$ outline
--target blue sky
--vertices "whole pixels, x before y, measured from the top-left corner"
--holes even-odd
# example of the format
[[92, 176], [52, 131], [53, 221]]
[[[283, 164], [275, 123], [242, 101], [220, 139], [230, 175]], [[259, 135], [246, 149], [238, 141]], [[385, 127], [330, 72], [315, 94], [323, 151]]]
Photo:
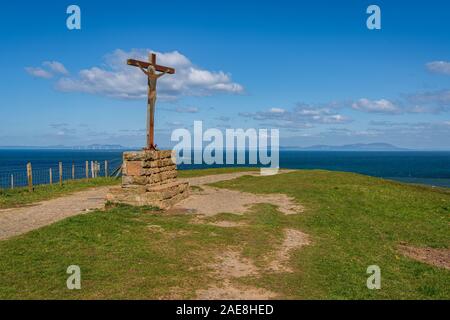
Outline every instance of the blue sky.
[[[204, 128], [279, 128], [282, 146], [385, 142], [408, 148], [450, 150], [450, 3], [446, 1], [286, 1], [273, 1], [97, 1], [42, 1], [34, 3], [9, 3], [0, 5], [0, 65], [2, 72], [0, 79], [0, 146], [15, 145], [29, 146], [56, 145], [121, 144], [127, 146], [143, 146], [146, 112], [145, 81], [139, 71], [125, 65], [125, 58], [145, 56], [148, 49], [159, 53], [159, 62], [171, 64], [177, 68], [177, 75], [161, 77], [156, 117], [156, 142], [162, 146], [170, 146], [170, 133], [175, 128], [192, 126], [194, 120], [204, 120]], [[68, 30], [66, 26], [66, 9], [71, 3], [81, 7], [81, 30]], [[366, 7], [376, 3], [381, 9], [381, 30], [369, 30], [366, 26]]]

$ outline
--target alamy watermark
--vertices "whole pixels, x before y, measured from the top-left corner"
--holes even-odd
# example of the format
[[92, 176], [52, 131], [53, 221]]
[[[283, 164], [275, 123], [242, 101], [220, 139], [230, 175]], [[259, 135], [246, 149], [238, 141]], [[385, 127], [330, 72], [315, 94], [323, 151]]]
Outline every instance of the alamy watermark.
[[70, 290], [77, 289], [81, 289], [81, 270], [79, 266], [77, 265], [71, 265], [67, 268], [66, 273], [71, 275], [67, 278], [66, 284], [68, 289]]
[[[79, 6], [72, 4], [67, 7], [66, 12], [69, 15], [66, 20], [66, 27], [70, 30], [81, 30], [81, 10]], [[369, 5], [366, 10], [366, 13], [370, 15], [366, 21], [366, 25], [369, 30], [381, 30], [381, 8], [377, 5]]]
[[369, 30], [380, 30], [381, 28], [381, 10], [379, 6], [377, 5], [371, 5], [367, 7], [366, 13], [371, 15], [366, 19], [366, 25]]
[[176, 129], [172, 132], [171, 141], [178, 142], [173, 149], [177, 164], [205, 164], [209, 165], [216, 164], [222, 165], [223, 164], [231, 165], [238, 164], [260, 165], [266, 167], [265, 172], [270, 169], [272, 170], [278, 170], [279, 166], [279, 129], [259, 129], [249, 128], [245, 130], [241, 128], [233, 129], [227, 129], [223, 132], [216, 128], [210, 128], [204, 130], [202, 121], [194, 121], [193, 132], [183, 128]]
[[81, 28], [81, 10], [79, 6], [77, 5], [69, 5], [66, 10], [66, 14], [70, 14], [69, 15], [66, 20], [66, 27], [70, 30], [80, 30]]
[[372, 290], [377, 289], [377, 290], [381, 289], [381, 270], [379, 266], [377, 265], [371, 265], [367, 267], [366, 273], [371, 275], [367, 278], [366, 284], [368, 289]]

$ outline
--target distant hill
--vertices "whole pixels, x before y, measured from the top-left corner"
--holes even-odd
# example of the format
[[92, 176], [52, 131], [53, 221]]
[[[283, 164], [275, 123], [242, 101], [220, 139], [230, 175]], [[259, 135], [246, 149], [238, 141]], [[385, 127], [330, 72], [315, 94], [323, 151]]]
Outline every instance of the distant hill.
[[[387, 143], [372, 143], [368, 144], [351, 144], [338, 146], [324, 145], [315, 145], [307, 147], [280, 147], [281, 150], [294, 150], [317, 151], [410, 151], [410, 149], [401, 148]], [[142, 148], [136, 147], [127, 147], [117, 144], [92, 144], [85, 146], [66, 146], [62, 145], [44, 146], [0, 146], [0, 149], [51, 149], [84, 150], [139, 150]], [[170, 147], [166, 148], [170, 150]]]
[[74, 149], [78, 149], [97, 150], [122, 150], [127, 148], [123, 146], [118, 144], [92, 144], [87, 146], [73, 147]]
[[299, 150], [318, 151], [408, 151], [409, 149], [402, 148], [386, 143], [372, 143], [368, 144], [351, 144], [338, 146], [322, 145], [315, 145], [307, 147], [302, 148], [298, 148]]
[[138, 149], [136, 148], [124, 147], [124, 146], [116, 144], [90, 144], [92, 145], [82, 146], [66, 146], [62, 145], [44, 146], [1, 146], [0, 149], [57, 149], [78, 150], [126, 150], [130, 149], [131, 150]]

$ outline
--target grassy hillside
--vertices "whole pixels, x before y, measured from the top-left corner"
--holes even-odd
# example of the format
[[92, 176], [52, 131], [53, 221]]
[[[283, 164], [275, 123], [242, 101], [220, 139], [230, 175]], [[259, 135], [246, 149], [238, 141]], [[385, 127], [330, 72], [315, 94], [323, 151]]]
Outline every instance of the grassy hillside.
[[[224, 220], [245, 223], [244, 226], [227, 228], [211, 225], [194, 223], [195, 215], [175, 214], [165, 215], [152, 208], [115, 207], [69, 218], [49, 226], [12, 239], [0, 242], [0, 298], [60, 298], [64, 299], [135, 298], [153, 299], [166, 298], [195, 298], [196, 290], [221, 283], [210, 271], [211, 258], [231, 247], [237, 247], [263, 271], [267, 262], [266, 258], [281, 241], [284, 228], [296, 229], [310, 235], [313, 244], [296, 251], [289, 261], [292, 272], [276, 273], [268, 271], [234, 280], [239, 283], [266, 289], [277, 293], [279, 298], [296, 299], [450, 299], [450, 271], [411, 260], [398, 252], [397, 245], [404, 243], [419, 247], [450, 248], [449, 232], [450, 190], [407, 185], [355, 174], [313, 170], [263, 177], [245, 176], [235, 180], [220, 182], [215, 186], [257, 193], [284, 193], [293, 197], [305, 207], [305, 212], [295, 215], [283, 215], [273, 205], [260, 204], [244, 215], [222, 214], [210, 218], [209, 221]], [[72, 264], [80, 265], [82, 272], [82, 290], [68, 290], [66, 286], [66, 267]], [[381, 290], [368, 290], [366, 286], [366, 267], [374, 264], [381, 267]]]

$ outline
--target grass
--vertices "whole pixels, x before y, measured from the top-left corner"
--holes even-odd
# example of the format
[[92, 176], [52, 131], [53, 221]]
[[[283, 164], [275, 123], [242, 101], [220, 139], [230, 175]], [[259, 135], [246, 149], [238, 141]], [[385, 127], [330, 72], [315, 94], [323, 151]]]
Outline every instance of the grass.
[[[257, 205], [249, 212], [243, 215], [224, 213], [208, 219], [212, 221], [225, 220], [246, 222], [244, 227], [225, 228], [204, 224], [191, 224], [192, 215], [175, 214], [165, 215], [153, 208], [120, 206], [73, 217], [0, 243], [0, 298], [7, 299], [19, 298], [26, 299], [42, 298], [83, 299], [122, 298], [127, 299], [194, 298], [197, 290], [219, 282], [210, 271], [209, 266], [215, 256], [230, 247], [238, 247], [262, 269], [267, 263], [266, 259], [281, 242], [284, 228], [293, 228], [309, 234], [314, 244], [295, 252], [290, 261], [293, 273], [276, 273], [264, 272], [259, 276], [250, 276], [234, 281], [278, 292], [281, 298], [292, 299], [450, 299], [450, 271], [413, 261], [399, 254], [396, 248], [401, 243], [438, 248], [449, 248], [449, 234], [450, 192], [446, 189], [408, 185], [355, 174], [312, 170], [262, 177], [245, 176], [238, 179], [220, 182], [216, 186], [257, 193], [285, 193], [297, 199], [306, 209], [304, 213], [296, 215], [283, 215], [270, 204]], [[68, 290], [66, 286], [66, 268], [73, 264], [79, 265], [82, 273], [82, 290]], [[366, 286], [366, 268], [373, 263], [381, 267], [382, 290], [368, 290]]]
[[251, 167], [228, 167], [224, 168], [210, 168], [206, 169], [184, 170], [179, 170], [177, 175], [181, 178], [186, 178], [197, 177], [216, 174], [233, 173], [238, 172], [257, 171], [261, 170], [259, 168]]
[[[410, 260], [398, 253], [397, 247], [401, 242], [421, 247], [449, 248], [450, 242], [449, 233], [450, 193], [448, 189], [435, 189], [423, 186], [414, 186], [356, 174], [313, 170], [269, 177], [243, 177], [239, 179], [221, 182], [217, 186], [257, 193], [285, 193], [295, 198], [307, 208], [305, 214], [294, 216], [277, 216], [283, 226], [297, 228], [313, 236], [314, 245], [297, 253], [294, 262], [297, 272], [280, 276], [268, 276], [259, 281], [260, 285], [284, 291], [286, 297], [346, 299], [351, 298], [365, 299], [369, 298], [386, 299], [390, 298], [401, 299], [450, 299], [450, 272]], [[366, 267], [373, 264], [379, 265], [382, 272], [382, 290], [368, 290], [365, 285], [367, 277]], [[287, 285], [280, 287], [280, 282]]]
[[94, 187], [112, 185], [120, 183], [119, 179], [100, 177], [93, 179], [66, 180], [61, 188], [58, 183], [51, 185], [40, 185], [34, 186], [34, 192], [29, 192], [27, 187], [23, 187], [12, 189], [0, 189], [0, 209], [21, 206], [57, 197], [74, 192], [83, 190]]

